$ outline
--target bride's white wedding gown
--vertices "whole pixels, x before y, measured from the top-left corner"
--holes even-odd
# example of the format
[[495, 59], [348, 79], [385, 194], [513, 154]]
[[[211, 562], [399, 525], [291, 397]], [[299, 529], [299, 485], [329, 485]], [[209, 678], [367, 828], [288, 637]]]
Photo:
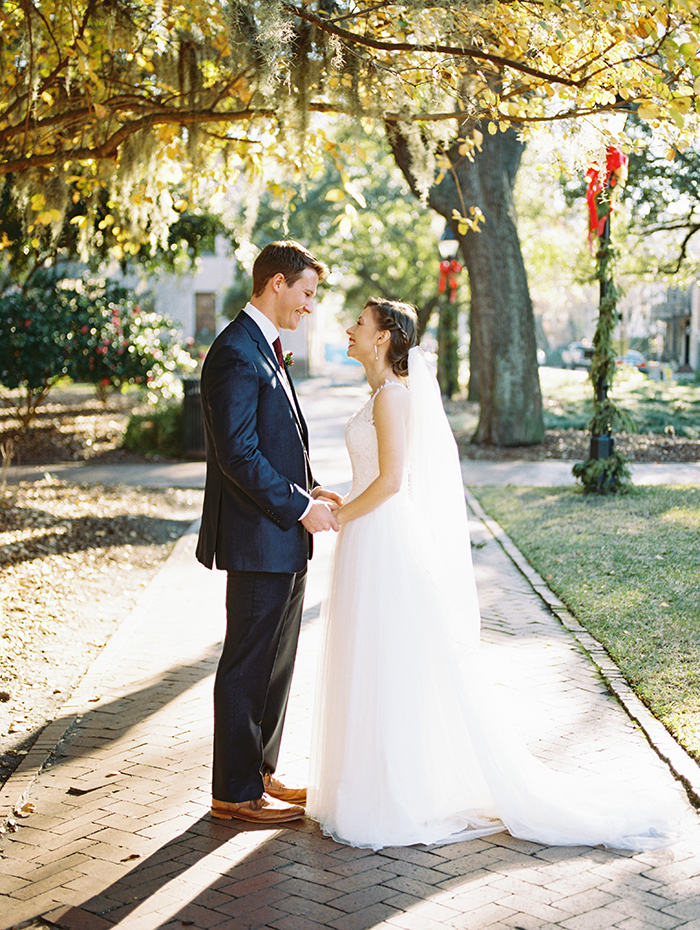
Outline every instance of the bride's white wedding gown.
[[[478, 644], [469, 630], [478, 630], [478, 609], [468, 539], [459, 553], [461, 576], [457, 580], [448, 562], [457, 547], [442, 540], [430, 541], [407, 474], [400, 492], [373, 511], [344, 525], [338, 535], [332, 563], [330, 591], [323, 612], [325, 631], [315, 704], [307, 813], [334, 839], [354, 846], [375, 848], [463, 839], [507, 830], [514, 836], [547, 844], [607, 846], [639, 850], [669, 845], [682, 807], [676, 795], [666, 803], [619, 781], [618, 771], [606, 777], [560, 774], [534, 758], [508, 726], [482, 675]], [[378, 474], [377, 442], [372, 413], [375, 393], [348, 422], [345, 435], [353, 470], [351, 498], [360, 494]], [[388, 381], [380, 390], [406, 390], [404, 386]]]

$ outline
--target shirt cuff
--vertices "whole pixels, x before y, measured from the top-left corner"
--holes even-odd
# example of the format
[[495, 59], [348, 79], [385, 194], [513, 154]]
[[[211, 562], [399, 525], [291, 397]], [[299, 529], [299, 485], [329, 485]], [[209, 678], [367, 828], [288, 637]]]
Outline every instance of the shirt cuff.
[[313, 503], [313, 499], [309, 496], [307, 492], [302, 490], [298, 485], [294, 485], [298, 490], [308, 498], [308, 504], [304, 511], [298, 519], [299, 522], [303, 520], [308, 514], [311, 509]]

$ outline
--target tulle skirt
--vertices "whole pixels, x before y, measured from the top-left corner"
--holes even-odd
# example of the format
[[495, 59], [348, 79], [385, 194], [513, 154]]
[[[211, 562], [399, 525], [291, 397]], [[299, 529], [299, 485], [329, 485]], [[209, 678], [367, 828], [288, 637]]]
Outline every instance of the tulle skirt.
[[549, 845], [601, 845], [638, 850], [657, 848], [674, 842], [685, 807], [678, 792], [662, 800], [618, 771], [596, 775], [560, 773], [531, 756], [510, 723], [508, 711], [487, 672], [482, 651], [468, 647], [455, 636], [455, 615], [478, 611], [471, 564], [464, 566], [464, 596], [458, 605], [446, 602], [439, 580], [439, 566], [431, 565], [430, 554], [423, 550], [407, 497], [403, 492], [370, 513], [341, 527], [334, 552], [329, 593], [322, 612], [324, 638], [313, 715], [308, 814], [334, 839], [354, 846], [374, 848], [455, 841], [508, 830], [513, 836]]

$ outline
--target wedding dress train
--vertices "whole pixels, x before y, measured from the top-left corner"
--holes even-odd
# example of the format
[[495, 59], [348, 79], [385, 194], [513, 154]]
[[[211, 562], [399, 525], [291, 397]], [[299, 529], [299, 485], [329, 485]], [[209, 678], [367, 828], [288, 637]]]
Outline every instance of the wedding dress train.
[[[329, 594], [323, 609], [324, 639], [313, 718], [313, 735], [307, 812], [328, 835], [350, 845], [374, 848], [451, 841], [508, 830], [514, 836], [550, 845], [599, 845], [643, 851], [672, 843], [683, 808], [678, 794], [662, 801], [612, 771], [603, 776], [561, 774], [533, 757], [511, 729], [484, 671], [479, 645], [479, 610], [472, 568], [463, 487], [456, 449], [435, 384], [420, 350], [413, 349], [410, 357], [409, 380], [412, 414], [406, 475], [401, 491], [373, 511], [344, 525], [336, 538]], [[348, 422], [345, 433], [353, 471], [351, 498], [360, 494], [378, 474], [377, 442], [372, 415], [375, 393]], [[378, 390], [407, 390], [395, 382], [386, 382]]]

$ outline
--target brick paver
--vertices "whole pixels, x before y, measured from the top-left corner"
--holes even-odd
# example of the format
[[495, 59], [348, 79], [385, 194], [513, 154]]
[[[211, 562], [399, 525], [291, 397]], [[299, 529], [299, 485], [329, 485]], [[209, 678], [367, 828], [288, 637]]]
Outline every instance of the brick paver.
[[[670, 850], [641, 854], [600, 849], [547, 847], [501, 835], [459, 844], [373, 851], [345, 848], [326, 838], [307, 819], [275, 830], [218, 822], [209, 817], [212, 683], [223, 627], [223, 575], [204, 571], [193, 558], [195, 535], [192, 527], [65, 707], [0, 794], [4, 813], [31, 804], [2, 838], [0, 865], [0, 930], [40, 917], [64, 928], [95, 930], [117, 926], [132, 930], [177, 927], [289, 930], [445, 930], [538, 930], [554, 926], [570, 930], [700, 929], [700, 826], [689, 805], [685, 836]], [[498, 647], [500, 675], [511, 691], [516, 716], [519, 690], [536, 699], [537, 713], [517, 721], [535, 753], [559, 768], [613, 771], [618, 764], [661, 793], [677, 790], [675, 780], [636, 724], [610, 694], [580, 642], [543, 603], [540, 579], [523, 576], [484, 523], [474, 516], [471, 527], [488, 654]], [[291, 782], [305, 780], [309, 721], [320, 634], [319, 611], [332, 539], [321, 537], [313, 563], [281, 769]], [[309, 386], [305, 405], [317, 443], [316, 472], [327, 485], [337, 487], [347, 480], [347, 460], [339, 450], [339, 428], [358, 403], [358, 388], [350, 386], [317, 393]]]

